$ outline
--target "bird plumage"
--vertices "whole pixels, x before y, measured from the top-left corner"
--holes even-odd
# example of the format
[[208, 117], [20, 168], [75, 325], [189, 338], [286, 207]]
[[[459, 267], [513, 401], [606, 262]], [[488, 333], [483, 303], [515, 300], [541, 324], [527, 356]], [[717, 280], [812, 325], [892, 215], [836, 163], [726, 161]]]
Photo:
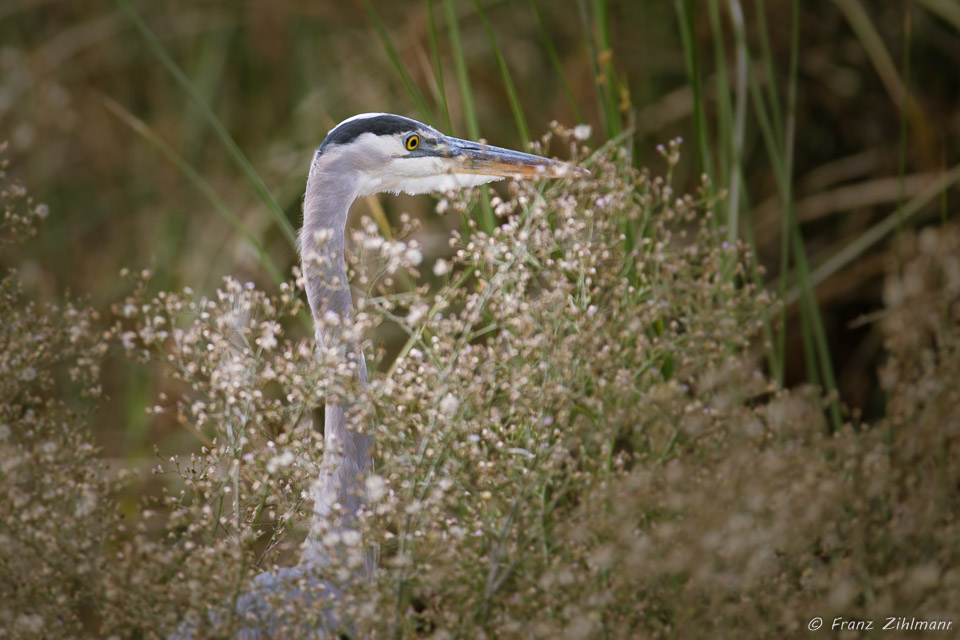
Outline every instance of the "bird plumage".
[[[316, 325], [317, 343], [322, 348], [341, 350], [346, 367], [338, 374], [354, 376], [363, 384], [368, 376], [361, 351], [348, 334], [353, 308], [344, 255], [346, 227], [350, 205], [359, 197], [382, 192], [419, 194], [475, 186], [507, 178], [563, 177], [584, 175], [584, 171], [565, 163], [525, 153], [450, 137], [427, 125], [403, 116], [368, 112], [347, 118], [332, 129], [313, 156], [305, 191], [300, 246], [308, 300]], [[325, 407], [323, 468], [313, 487], [314, 513], [298, 566], [259, 575], [237, 602], [237, 612], [251, 622], [242, 628], [239, 636], [247, 640], [270, 636], [291, 621], [290, 612], [277, 610], [268, 602], [278, 594], [288, 593], [311, 612], [303, 617], [302, 637], [322, 637], [351, 627], [339, 617], [335, 604], [341, 593], [338, 587], [323, 581], [324, 570], [350, 547], [357, 548], [355, 527], [359, 513], [367, 505], [364, 480], [373, 467], [373, 435], [348, 421], [346, 407], [329, 402]], [[370, 541], [358, 543], [366, 552], [362, 579], [371, 578], [376, 564]], [[354, 544], [342, 544], [352, 537]]]

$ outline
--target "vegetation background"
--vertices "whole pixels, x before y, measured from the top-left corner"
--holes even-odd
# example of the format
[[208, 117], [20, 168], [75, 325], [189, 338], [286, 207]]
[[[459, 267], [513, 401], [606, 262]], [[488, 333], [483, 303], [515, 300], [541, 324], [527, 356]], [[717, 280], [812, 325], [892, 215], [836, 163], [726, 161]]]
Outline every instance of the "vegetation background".
[[[753, 346], [769, 377], [786, 388], [822, 388], [823, 433], [892, 418], [891, 387], [879, 377], [902, 344], [887, 322], [897, 304], [935, 301], [944, 326], [909, 343], [918, 349], [942, 346], [938, 331], [956, 331], [954, 273], [938, 273], [928, 288], [903, 277], [926, 254], [933, 273], [953, 254], [960, 160], [960, 5], [950, 0], [917, 0], [900, 2], [751, 0], [652, 2], [604, 0], [521, 1], [317, 2], [304, 0], [173, 2], [6, 0], [0, 4], [0, 139], [7, 139], [12, 176], [49, 208], [49, 216], [31, 243], [0, 253], [3, 268], [16, 266], [30, 300], [59, 302], [66, 293], [86, 300], [105, 317], [130, 288], [120, 269], [151, 270], [153, 287], [211, 293], [228, 274], [272, 292], [298, 261], [290, 233], [299, 226], [303, 187], [311, 154], [334, 124], [355, 112], [380, 111], [407, 114], [456, 135], [522, 149], [553, 123], [590, 125], [590, 146], [621, 145], [633, 167], [666, 167], [656, 146], [684, 138], [671, 182], [678, 193], [693, 192], [704, 184], [720, 233], [750, 245], [758, 282], [785, 302], [769, 306], [764, 330]], [[135, 515], [140, 494], [157, 492], [169, 480], [149, 474], [159, 456], [196, 449], [198, 440], [169, 413], [147, 410], [180, 386], [149, 364], [108, 356], [99, 375], [104, 397], [92, 407], [83, 404], [101, 459], [140, 478], [124, 492], [126, 514]], [[367, 198], [355, 206], [386, 230], [403, 226], [403, 213], [421, 222], [417, 236], [428, 262], [450, 254], [447, 238], [467, 217], [435, 217], [430, 197]], [[468, 212], [482, 229], [494, 223], [483, 201]], [[398, 350], [403, 339], [387, 332], [380, 338], [387, 352]], [[949, 511], [957, 505], [957, 486], [947, 487]]]

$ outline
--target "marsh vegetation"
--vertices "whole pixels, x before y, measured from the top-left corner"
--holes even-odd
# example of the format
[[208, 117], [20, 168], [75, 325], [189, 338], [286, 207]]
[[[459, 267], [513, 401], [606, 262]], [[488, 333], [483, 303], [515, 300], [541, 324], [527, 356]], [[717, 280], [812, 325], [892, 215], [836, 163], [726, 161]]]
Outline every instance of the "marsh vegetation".
[[[332, 8], [311, 3], [181, 6], [13, 3], [0, 9], [0, 124], [3, 128], [0, 250], [0, 637], [164, 637], [189, 620], [200, 637], [229, 637], [240, 625], [232, 605], [255, 574], [294, 563], [313, 507], [307, 496], [323, 455], [315, 415], [325, 402], [346, 403], [377, 437], [376, 469], [361, 533], [381, 550], [376, 580], [357, 584], [354, 555], [328, 571], [347, 593], [341, 606], [361, 637], [504, 638], [767, 637], [806, 634], [810, 618], [884, 621], [889, 615], [949, 620], [960, 597], [960, 228], [956, 216], [957, 85], [946, 79], [960, 44], [960, 22], [951, 5], [931, 0], [879, 8], [854, 0], [818, 3], [738, 2], [514, 4], [446, 1]], [[369, 110], [405, 112], [453, 133], [568, 159], [592, 171], [590, 177], [479, 188], [437, 197], [368, 199], [356, 205], [348, 261], [357, 309], [353, 330], [368, 360], [369, 385], [336, 375], [337, 353], [315, 348], [293, 241], [310, 152], [336, 120]]]

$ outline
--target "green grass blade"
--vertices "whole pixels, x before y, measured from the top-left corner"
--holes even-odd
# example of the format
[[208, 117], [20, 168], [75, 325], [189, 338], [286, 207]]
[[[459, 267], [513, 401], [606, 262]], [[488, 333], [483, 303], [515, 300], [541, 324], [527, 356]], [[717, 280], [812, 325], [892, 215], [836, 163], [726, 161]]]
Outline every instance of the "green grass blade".
[[[908, 130], [908, 109], [900, 109], [900, 116], [898, 162], [899, 192], [897, 211], [901, 213], [904, 201], [904, 182], [906, 173]], [[903, 66], [903, 80], [905, 96], [905, 101], [909, 104], [910, 80], [910, 51], [911, 31], [910, 8], [909, 4], [904, 6], [905, 16], [903, 54], [902, 62]], [[902, 256], [901, 240], [903, 228], [903, 219], [898, 218], [895, 246], [897, 273], [901, 274]]]
[[437, 31], [433, 5], [433, 0], [426, 0], [431, 50], [437, 82], [438, 100], [440, 104], [444, 125], [446, 131], [452, 131], [452, 122], [447, 99], [443, 73], [442, 63], [440, 57]]
[[760, 39], [761, 58], [766, 76], [767, 99], [770, 109], [770, 115], [773, 126], [772, 131], [777, 138], [780, 148], [786, 147], [782, 135], [784, 130], [779, 97], [777, 91], [777, 84], [774, 80], [778, 77], [773, 62], [773, 55], [770, 43], [766, 17], [766, 0], [755, 0], [756, 17]]
[[241, 169], [261, 199], [271, 212], [286, 239], [295, 250], [297, 243], [296, 232], [282, 209], [217, 116], [146, 24], [126, 0], [115, 0], [120, 9], [129, 19], [147, 43], [148, 47], [204, 116], [219, 138], [230, 156]]
[[379, 36], [386, 54], [409, 96], [422, 119], [429, 123], [434, 122], [434, 116], [425, 98], [413, 80], [395, 47], [385, 26], [369, 0], [363, 0], [364, 7]]
[[[453, 58], [463, 105], [468, 135], [473, 140], [480, 138], [479, 125], [476, 113], [473, 95], [466, 63], [466, 59], [462, 46], [458, 24], [452, 0], [444, 0], [445, 16], [448, 28]], [[490, 234], [496, 226], [494, 215], [486, 191], [484, 191], [480, 203], [481, 207], [479, 225], [484, 232]], [[469, 228], [464, 231], [469, 234]]]
[[745, 194], [741, 196], [743, 179], [743, 150], [746, 132], [746, 117], [748, 77], [750, 73], [749, 54], [743, 12], [739, 0], [729, 0], [729, 11], [733, 30], [736, 55], [736, 98], [733, 115], [733, 129], [730, 144], [731, 161], [728, 230], [728, 239], [732, 243], [739, 239], [739, 224], [741, 213], [741, 200], [745, 198]]
[[830, 397], [828, 404], [828, 413], [833, 431], [838, 431], [842, 425], [837, 394], [837, 388], [830, 349], [815, 293], [815, 286], [811, 277], [805, 249], [805, 243], [795, 215], [791, 215], [791, 236], [794, 248], [796, 270], [800, 281], [801, 297], [801, 311], [811, 330], [813, 347], [817, 356], [823, 387]]
[[452, 0], [443, 0], [453, 59], [463, 106], [465, 122], [468, 136], [473, 139], [479, 138], [479, 125], [475, 109], [475, 105], [460, 36], [459, 28]]
[[488, 36], [500, 71], [504, 82], [511, 108], [524, 149], [528, 148], [531, 140], [529, 130], [515, 86], [501, 50], [498, 44], [493, 30], [478, 0], [474, 0], [475, 7]]
[[609, 9], [607, 0], [592, 0], [593, 21], [597, 37], [598, 50], [602, 61], [598, 58], [598, 64], [602, 66], [602, 76], [604, 80], [602, 91], [607, 116], [606, 120], [608, 137], [614, 137], [622, 130], [616, 81], [613, 63], [613, 50], [610, 29]]
[[182, 172], [185, 177], [190, 181], [211, 204], [214, 208], [255, 251], [261, 265], [276, 283], [280, 284], [286, 280], [279, 269], [272, 261], [261, 244], [253, 234], [249, 232], [227, 204], [206, 180], [181, 156], [155, 133], [152, 129], [114, 100], [106, 96], [101, 96], [101, 100], [107, 109], [135, 132], [151, 144]]
[[813, 349], [814, 337], [814, 333], [809, 323], [810, 316], [801, 304], [801, 311], [799, 320], [801, 329], [802, 347], [804, 355], [804, 361], [806, 365], [807, 381], [811, 384], [818, 387], [822, 385], [819, 368], [818, 368], [816, 351]]
[[578, 0], [578, 9], [580, 16], [584, 37], [584, 42], [587, 47], [591, 76], [594, 80], [595, 95], [597, 103], [597, 109], [605, 134], [607, 131], [607, 116], [603, 98], [597, 79], [599, 75], [597, 50], [591, 33], [589, 16], [585, 4], [585, 0]]
[[861, 45], [863, 47], [892, 100], [898, 108], [906, 110], [909, 106], [903, 84], [896, 70], [896, 66], [887, 49], [870, 16], [858, 0], [834, 0], [834, 2], [845, 16]]
[[[830, 397], [827, 408], [832, 429], [837, 430], [842, 424], [830, 350], [823, 324], [807, 259], [804, 239], [795, 212], [792, 184], [792, 131], [795, 109], [795, 88], [791, 86], [790, 93], [792, 102], [788, 107], [788, 130], [786, 134], [776, 134], [770, 115], [773, 106], [768, 105], [755, 75], [750, 76], [750, 90], [756, 116], [776, 180], [781, 201], [784, 207], [785, 217], [783, 242], [786, 248], [792, 249], [795, 271], [800, 293], [799, 297], [804, 340], [804, 349], [808, 372], [819, 372], [817, 377]], [[795, 82], [796, 72], [794, 66], [797, 53], [791, 52], [791, 82]], [[797, 8], [794, 4], [794, 47], [798, 47], [796, 28]], [[786, 268], [781, 273], [781, 292], [785, 291]], [[767, 94], [770, 100], [779, 101], [775, 90]], [[784, 356], [782, 341], [778, 346]], [[790, 139], [789, 145], [783, 142]]]
[[540, 33], [543, 46], [554, 68], [562, 90], [570, 107], [573, 112], [577, 122], [581, 123], [585, 121], [582, 113], [572, 92], [561, 64], [556, 49], [542, 16], [536, 0], [529, 0], [536, 19]]
[[[733, 108], [730, 96], [730, 84], [727, 72], [727, 63], [719, 5], [720, 0], [709, 0], [707, 6], [714, 48], [714, 61], [716, 113], [716, 137], [717, 147], [724, 151], [717, 154], [717, 173], [711, 177], [714, 183], [726, 186], [730, 184], [730, 177], [733, 160], [730, 152], [732, 148]], [[728, 199], [718, 204], [718, 209], [725, 207], [727, 220], [732, 215]], [[721, 218], [722, 223], [727, 222]]]
[[[220, 90], [222, 81], [225, 76], [225, 68], [229, 59], [230, 41], [234, 34], [227, 29], [215, 33], [197, 44], [198, 53], [192, 65], [185, 65], [193, 86], [197, 88], [198, 92], [205, 103], [212, 104]], [[183, 155], [192, 163], [200, 159], [206, 135], [207, 124], [204, 115], [196, 110], [191, 109], [184, 115], [182, 126], [181, 144], [180, 148], [184, 150]]]
[[[941, 219], [941, 228], [945, 229], [947, 224], [949, 211], [948, 204], [947, 189], [945, 186], [941, 191], [940, 205]], [[946, 149], [941, 149], [941, 174], [945, 173], [946, 161]]]
[[[598, 110], [606, 138], [613, 138], [620, 132], [619, 120], [613, 84], [612, 62], [610, 60], [608, 14], [604, 0], [594, 0], [591, 4], [592, 11], [588, 11], [585, 0], [578, 0], [578, 7], [584, 34], [584, 39], [588, 50]], [[605, 59], [601, 69], [601, 54]], [[596, 27], [596, 37], [592, 26], [593, 22]]]
[[[799, 54], [800, 25], [799, 3], [795, 0], [792, 2], [791, 29], [791, 47], [788, 80], [786, 134], [784, 158], [786, 175], [793, 176], [795, 139]], [[778, 347], [782, 366], [778, 379], [783, 383], [786, 359], [786, 306], [780, 308], [780, 315]], [[781, 257], [780, 274], [786, 274], [790, 263], [790, 244], [788, 240], [788, 226], [785, 218], [781, 233]], [[793, 207], [793, 184], [792, 180], [785, 183], [785, 194]], [[780, 277], [780, 299], [784, 300], [786, 280]], [[776, 98], [776, 93], [772, 92], [770, 96]], [[765, 23], [762, 28], [766, 29]]]
[[[698, 172], [712, 176], [716, 175], [713, 169], [710, 150], [709, 135], [700, 78], [699, 64], [692, 15], [692, 8], [689, 0], [675, 0], [675, 7], [678, 18], [680, 35], [690, 84], [693, 95], [694, 111], [693, 115], [694, 123], [694, 143], [696, 152]], [[707, 194], [711, 199], [716, 195], [712, 180]]]
[[[790, 84], [788, 95], [788, 123], [783, 163], [785, 174], [783, 198], [789, 203], [788, 229], [794, 245], [794, 259], [800, 279], [801, 287], [807, 300], [807, 313], [814, 332], [813, 336], [819, 357], [824, 386], [830, 397], [828, 408], [832, 426], [835, 431], [840, 429], [842, 422], [839, 409], [839, 399], [830, 350], [815, 293], [816, 282], [812, 278], [807, 264], [806, 247], [795, 212], [793, 192], [793, 144], [795, 132], [796, 112], [796, 94], [799, 53], [799, 3], [793, 0]], [[776, 101], [776, 92], [771, 90], [771, 98]]]
[[[726, 219], [729, 241], [734, 243], [742, 234], [751, 248], [751, 260], [753, 268], [758, 266], [756, 244], [748, 219], [741, 229], [740, 220], [749, 210], [749, 196], [743, 170], [743, 152], [746, 130], [747, 92], [749, 78], [754, 68], [749, 64], [750, 56], [745, 31], [742, 9], [738, 0], [728, 0], [736, 58], [736, 77], [733, 89], [736, 95], [735, 104], [731, 102], [731, 87], [728, 74], [719, 0], [711, 0], [708, 4], [709, 17], [713, 36], [715, 62], [718, 146], [725, 151], [719, 154], [718, 163], [720, 173], [715, 183], [729, 185], [729, 196], [726, 201]], [[783, 385], [783, 348], [778, 348], [778, 340], [783, 331], [775, 336], [770, 316], [765, 315], [763, 319], [763, 334], [765, 343], [771, 346], [767, 353], [770, 369], [778, 383]], [[724, 277], [729, 280], [735, 277], [735, 263], [732, 259], [724, 267]], [[754, 281], [761, 288], [764, 284], [759, 275], [754, 275]]]
[[956, 30], [960, 31], [960, 4], [953, 0], [916, 0], [929, 11], [933, 13], [946, 22], [949, 22]]

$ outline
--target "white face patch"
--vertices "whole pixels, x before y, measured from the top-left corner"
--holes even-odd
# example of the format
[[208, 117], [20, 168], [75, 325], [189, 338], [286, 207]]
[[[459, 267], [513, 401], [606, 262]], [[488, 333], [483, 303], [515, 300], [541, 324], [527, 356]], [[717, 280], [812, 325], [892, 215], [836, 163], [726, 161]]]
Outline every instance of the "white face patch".
[[[436, 192], [443, 192], [480, 185], [504, 178], [500, 176], [455, 172], [459, 165], [456, 161], [433, 156], [417, 157], [408, 157], [401, 140], [392, 140], [400, 150], [387, 160], [360, 174], [360, 195], [368, 195], [374, 193], [398, 193], [402, 192], [412, 195]], [[378, 152], [387, 153], [395, 146], [389, 142], [385, 144], [378, 144]]]
[[438, 192], [442, 193], [468, 187], [477, 186], [504, 179], [500, 176], [491, 176], [479, 174], [467, 174], [448, 173], [436, 175], [406, 179], [394, 189], [382, 189], [386, 191], [390, 191], [395, 193], [404, 192], [411, 195]]
[[[415, 175], [404, 172], [405, 164], [416, 163], [418, 159], [406, 159], [408, 152], [400, 138], [396, 136], [377, 136], [368, 132], [359, 136], [350, 146], [351, 161], [360, 167], [358, 188], [360, 196], [383, 192], [393, 192], [398, 190], [393, 186], [398, 181], [404, 181]], [[432, 169], [438, 170], [439, 166]], [[422, 160], [434, 160], [428, 158]]]

